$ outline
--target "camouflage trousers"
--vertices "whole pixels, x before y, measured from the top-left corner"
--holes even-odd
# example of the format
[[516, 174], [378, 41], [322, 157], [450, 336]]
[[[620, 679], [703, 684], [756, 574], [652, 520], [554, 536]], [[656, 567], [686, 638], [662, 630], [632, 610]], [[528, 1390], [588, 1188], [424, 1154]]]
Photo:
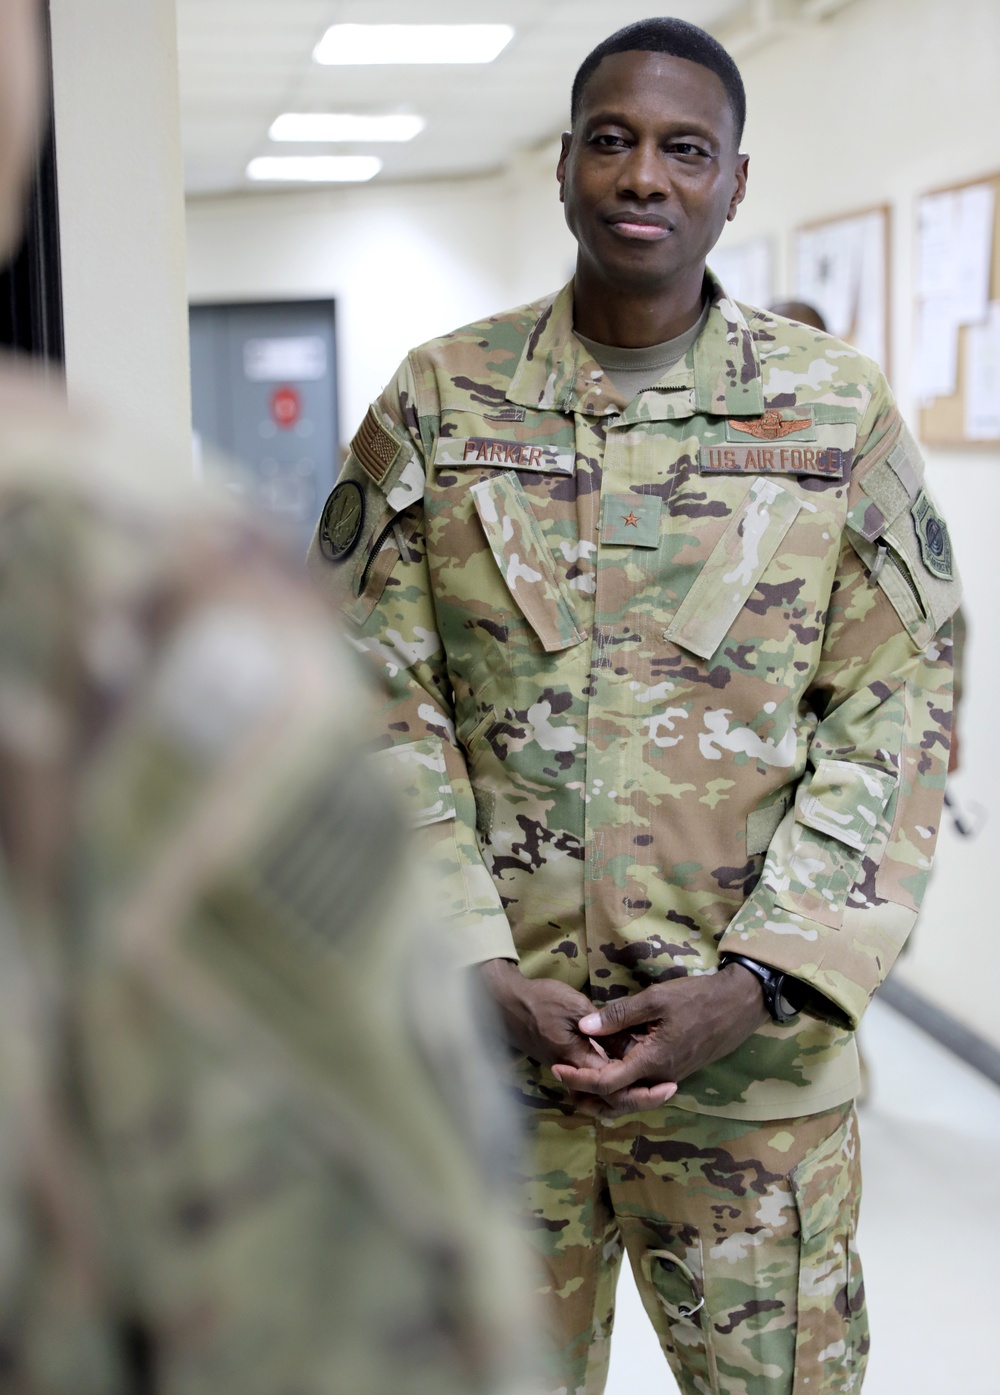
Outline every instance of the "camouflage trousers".
[[669, 1109], [604, 1124], [546, 1109], [533, 1111], [528, 1126], [528, 1167], [521, 1198], [542, 1270], [539, 1292], [544, 1298], [557, 1367], [550, 1382], [551, 1395], [600, 1395], [606, 1383], [617, 1276], [623, 1252], [627, 1252], [642, 1301], [683, 1395], [836, 1395], [860, 1390], [867, 1358], [868, 1334], [861, 1270], [855, 1240], [860, 1181], [857, 1124], [853, 1106], [841, 1106], [831, 1112], [763, 1125]]

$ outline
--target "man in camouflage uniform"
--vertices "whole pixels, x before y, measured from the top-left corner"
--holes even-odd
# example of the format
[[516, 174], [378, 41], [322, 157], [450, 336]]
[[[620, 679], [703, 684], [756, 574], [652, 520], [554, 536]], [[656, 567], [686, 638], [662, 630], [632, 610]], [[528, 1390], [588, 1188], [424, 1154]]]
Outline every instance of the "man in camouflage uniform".
[[[240, 516], [168, 481], [177, 466], [94, 434], [8, 364], [0, 373], [0, 1389], [44, 1395], [526, 1395], [524, 1326], [516, 1252], [497, 1203], [496, 1140], [482, 1122], [503, 1117], [468, 1021], [461, 977], [422, 911], [395, 805], [359, 752], [365, 698], [325, 614], [269, 540]], [[34, 3], [0, 0], [0, 254], [10, 249], [33, 144], [27, 79], [39, 72]]]
[[475, 324], [414, 350], [367, 415], [321, 521], [310, 559], [383, 673], [385, 742], [412, 778], [467, 961], [479, 964], [504, 1017], [532, 1149], [523, 1193], [559, 1362], [552, 1389], [595, 1395], [604, 1388], [617, 1266], [626, 1249], [646, 1308], [685, 1395], [829, 1395], [861, 1387], [868, 1334], [854, 1235], [859, 1192], [854, 1029], [914, 921], [938, 828], [949, 743], [951, 615], [960, 599], [947, 533], [923, 485], [921, 460], [876, 366], [830, 336], [733, 302], [705, 268], [705, 257], [744, 196], [743, 87], [730, 57], [700, 29], [666, 19], [630, 27], [594, 51], [579, 73], [557, 178], [579, 251], [575, 281], [551, 298]]

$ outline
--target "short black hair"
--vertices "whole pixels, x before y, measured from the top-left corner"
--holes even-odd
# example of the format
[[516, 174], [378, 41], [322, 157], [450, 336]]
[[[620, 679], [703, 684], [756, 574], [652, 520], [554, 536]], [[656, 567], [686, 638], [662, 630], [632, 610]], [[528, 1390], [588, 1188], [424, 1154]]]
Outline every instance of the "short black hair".
[[626, 52], [658, 52], [685, 59], [707, 68], [719, 77], [726, 91], [734, 119], [737, 144], [741, 141], [746, 117], [746, 97], [742, 77], [733, 59], [721, 44], [703, 29], [672, 16], [638, 21], [617, 31], [599, 44], [584, 60], [574, 78], [571, 97], [571, 123], [575, 124], [587, 84], [600, 63], [610, 55]]

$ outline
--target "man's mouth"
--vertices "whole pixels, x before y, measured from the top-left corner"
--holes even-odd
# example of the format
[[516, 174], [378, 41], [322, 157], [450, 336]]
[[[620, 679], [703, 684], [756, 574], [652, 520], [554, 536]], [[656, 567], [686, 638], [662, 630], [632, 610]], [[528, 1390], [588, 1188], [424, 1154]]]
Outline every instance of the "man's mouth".
[[607, 221], [615, 232], [625, 238], [647, 241], [661, 240], [673, 233], [673, 226], [662, 216], [636, 213], [622, 213], [609, 216]]

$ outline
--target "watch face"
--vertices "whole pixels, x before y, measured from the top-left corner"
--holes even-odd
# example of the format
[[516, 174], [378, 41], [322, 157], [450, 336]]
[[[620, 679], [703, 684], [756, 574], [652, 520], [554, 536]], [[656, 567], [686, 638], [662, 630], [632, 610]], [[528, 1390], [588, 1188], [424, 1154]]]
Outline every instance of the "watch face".
[[331, 561], [338, 562], [345, 560], [356, 547], [364, 526], [365, 516], [364, 492], [356, 481], [344, 481], [336, 486], [328, 499], [323, 511], [318, 534], [319, 546], [324, 555]]
[[800, 1009], [800, 1004], [793, 1000], [800, 996], [801, 986], [795, 978], [789, 979], [784, 973], [776, 975], [772, 982], [772, 996], [770, 1006], [774, 1020], [780, 1023], [787, 1022], [797, 1015]]
[[776, 992], [774, 999], [774, 1016], [776, 1021], [781, 1022], [789, 1021], [798, 1011], [783, 993], [783, 979], [781, 985]]

